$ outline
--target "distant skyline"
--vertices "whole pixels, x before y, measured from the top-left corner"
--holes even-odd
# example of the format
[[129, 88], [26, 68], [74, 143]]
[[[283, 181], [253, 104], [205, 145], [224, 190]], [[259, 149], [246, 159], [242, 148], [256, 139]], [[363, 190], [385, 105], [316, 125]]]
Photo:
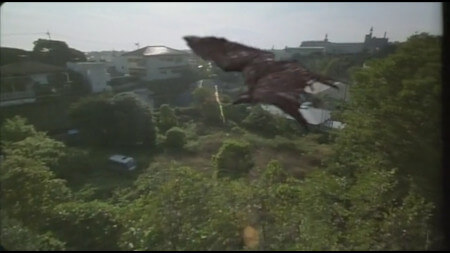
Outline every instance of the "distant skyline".
[[416, 32], [425, 32], [435, 35], [442, 35], [443, 23], [442, 4], [425, 2], [379, 3], [304, 3], [284, 2], [270, 3], [266, 2], [242, 3], [190, 3], [186, 2], [176, 3], [171, 2], [161, 3], [123, 2], [97, 3], [55, 3], [51, 2], [43, 3], [35, 2], [23, 3], [10, 2], [0, 5], [0, 46], [32, 50], [34, 41], [40, 38], [48, 39], [46, 32], [50, 32], [51, 39], [64, 41], [72, 48], [83, 51], [122, 50], [128, 51], [137, 49], [134, 43], [139, 43], [141, 47], [155, 45], [162, 45], [177, 49], [189, 49], [182, 37], [186, 35], [211, 36], [218, 36], [259, 48], [267, 49], [271, 48], [298, 47], [303, 40], [323, 40], [326, 33], [331, 42], [362, 42], [373, 25], [373, 36], [382, 37], [386, 31], [390, 41], [404, 41]]

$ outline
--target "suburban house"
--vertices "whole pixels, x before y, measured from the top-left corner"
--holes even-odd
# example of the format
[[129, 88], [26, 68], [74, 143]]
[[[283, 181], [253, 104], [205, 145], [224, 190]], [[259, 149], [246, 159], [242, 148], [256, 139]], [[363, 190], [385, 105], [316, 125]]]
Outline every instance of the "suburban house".
[[57, 66], [31, 61], [24, 61], [5, 65], [0, 67], [1, 79], [0, 105], [4, 106], [36, 102], [36, 97], [43, 95], [48, 95], [56, 92], [70, 82], [65, 68]]
[[[311, 87], [307, 86], [305, 89], [305, 93], [300, 95], [303, 102], [299, 109], [299, 111], [303, 116], [310, 126], [321, 129], [340, 129], [344, 127], [343, 122], [333, 121], [331, 115], [331, 111], [335, 109], [336, 102], [343, 101], [347, 101], [350, 99], [348, 85], [340, 82], [334, 84], [338, 85], [338, 90], [327, 85], [322, 84], [318, 82], [314, 82]], [[294, 120], [291, 116], [285, 113], [277, 107], [272, 105], [261, 105], [262, 108], [272, 114]], [[319, 98], [320, 102], [320, 108], [314, 107], [312, 102], [315, 98]]]
[[[333, 121], [331, 117], [331, 111], [329, 110], [318, 108], [313, 107], [308, 104], [310, 102], [306, 102], [300, 106], [299, 111], [304, 118], [308, 123], [308, 125], [314, 128], [322, 129], [340, 129], [344, 128], [345, 124], [337, 121]], [[261, 107], [272, 114], [292, 120], [296, 120], [293, 117], [285, 113], [277, 107], [272, 105], [263, 104]]]
[[[306, 96], [311, 95], [319, 99], [323, 102], [323, 107], [329, 109], [334, 109], [335, 102], [340, 101], [349, 101], [350, 97], [349, 89], [348, 85], [340, 82], [334, 84], [339, 88], [336, 89], [318, 82], [314, 82], [310, 87], [308, 86], [305, 88]], [[307, 96], [306, 100], [308, 101], [309, 99]]]
[[148, 46], [134, 51], [123, 54], [127, 62], [127, 71], [131, 76], [135, 76], [142, 80], [146, 81], [168, 79], [180, 77], [182, 70], [188, 67], [188, 59], [190, 59], [190, 54], [183, 51], [177, 50], [164, 46]]
[[95, 93], [102, 92], [109, 89], [109, 86], [107, 86], [108, 81], [110, 80], [110, 76], [106, 69], [106, 64], [103, 62], [67, 62], [67, 68], [73, 71], [81, 74], [86, 80], [89, 84], [92, 92]]
[[114, 51], [109, 51], [89, 52], [85, 53], [87, 60], [91, 62], [104, 62], [106, 65], [108, 72], [113, 76], [122, 76], [126, 74], [127, 74], [127, 70], [126, 65], [127, 64], [126, 60], [122, 55], [126, 52], [122, 51], [118, 51], [112, 50]]

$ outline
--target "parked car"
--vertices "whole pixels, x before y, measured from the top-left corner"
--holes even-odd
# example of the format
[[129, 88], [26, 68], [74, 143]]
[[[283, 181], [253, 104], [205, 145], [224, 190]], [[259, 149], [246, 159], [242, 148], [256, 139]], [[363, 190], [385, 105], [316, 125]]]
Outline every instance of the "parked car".
[[109, 166], [112, 170], [121, 171], [132, 171], [136, 169], [137, 165], [134, 158], [118, 154], [114, 154], [116, 155], [111, 155], [109, 158]]

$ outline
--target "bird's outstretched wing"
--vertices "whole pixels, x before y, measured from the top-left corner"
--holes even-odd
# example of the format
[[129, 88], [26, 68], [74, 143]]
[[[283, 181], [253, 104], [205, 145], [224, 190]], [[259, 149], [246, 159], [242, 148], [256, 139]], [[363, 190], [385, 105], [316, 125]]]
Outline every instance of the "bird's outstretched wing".
[[294, 118], [301, 124], [306, 126], [307, 122], [299, 112], [300, 103], [299, 99], [300, 95], [308, 85], [318, 82], [337, 88], [333, 80], [312, 72], [308, 70], [300, 64], [294, 61], [275, 61], [274, 56], [272, 53], [229, 41], [223, 38], [209, 37], [186, 36], [184, 38], [193, 51], [203, 59], [212, 61], [224, 71], [237, 71], [242, 72], [249, 88], [247, 92], [241, 94], [234, 104], [241, 103], [262, 103], [275, 105]]
[[213, 61], [215, 63], [224, 71], [241, 71], [256, 58], [266, 57], [265, 58], [273, 59], [274, 55], [271, 53], [237, 43], [233, 42], [230, 42], [223, 38], [209, 37], [185, 36], [184, 38], [187, 42], [190, 48], [200, 57], [205, 60]]

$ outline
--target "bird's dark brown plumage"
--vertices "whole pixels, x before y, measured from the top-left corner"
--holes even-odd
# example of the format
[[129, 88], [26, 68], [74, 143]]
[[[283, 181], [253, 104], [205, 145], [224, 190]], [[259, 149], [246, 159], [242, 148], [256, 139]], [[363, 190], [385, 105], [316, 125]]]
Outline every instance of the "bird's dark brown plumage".
[[275, 61], [273, 53], [250, 47], [237, 43], [229, 41], [223, 38], [209, 37], [186, 36], [184, 38], [192, 50], [203, 59], [213, 62], [224, 71], [238, 71], [243, 73], [246, 83], [248, 86], [248, 91], [240, 95], [234, 104], [243, 103], [259, 103], [275, 105], [294, 118], [301, 124], [306, 126], [307, 122], [303, 117], [299, 111], [300, 104], [299, 97], [306, 87], [314, 82], [320, 82], [336, 88], [332, 80], [309, 71], [300, 64], [294, 61]]

